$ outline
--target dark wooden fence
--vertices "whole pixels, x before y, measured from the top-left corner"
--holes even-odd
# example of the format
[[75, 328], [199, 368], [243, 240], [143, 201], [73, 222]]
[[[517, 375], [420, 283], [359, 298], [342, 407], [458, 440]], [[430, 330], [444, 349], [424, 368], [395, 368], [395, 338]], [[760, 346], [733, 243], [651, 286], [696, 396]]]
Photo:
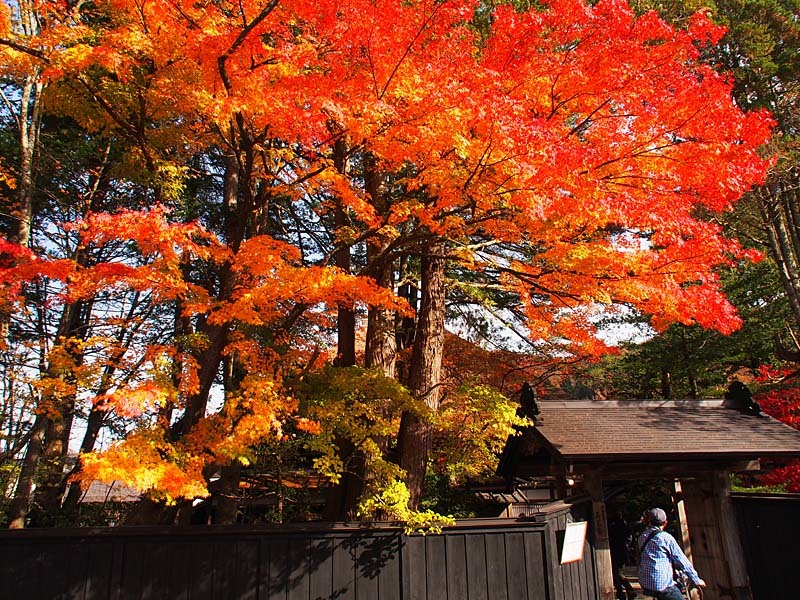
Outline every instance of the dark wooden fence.
[[[591, 507], [587, 498], [581, 497], [568, 502], [557, 501], [540, 508], [533, 518], [548, 524], [545, 533], [548, 539], [548, 547], [552, 550], [546, 558], [548, 562], [546, 570], [552, 582], [551, 586], [552, 598], [570, 600], [595, 600], [599, 598], [594, 550], [591, 540], [593, 536], [593, 525], [591, 521]], [[584, 548], [583, 560], [560, 564], [560, 556], [567, 524], [576, 521], [589, 521], [589, 530]]]
[[291, 525], [278, 528], [206, 526], [187, 528], [130, 528], [0, 531], [0, 598], [11, 600], [400, 600], [596, 600], [592, 546], [587, 541], [583, 560], [565, 565], [558, 564], [559, 532], [571, 518], [570, 507], [561, 507], [539, 515], [536, 520], [466, 520], [438, 535], [405, 535], [400, 528], [382, 527]]
[[800, 494], [743, 494], [732, 494], [733, 504], [737, 514], [738, 524], [754, 600], [786, 600], [800, 597], [797, 588], [796, 576], [800, 557]]

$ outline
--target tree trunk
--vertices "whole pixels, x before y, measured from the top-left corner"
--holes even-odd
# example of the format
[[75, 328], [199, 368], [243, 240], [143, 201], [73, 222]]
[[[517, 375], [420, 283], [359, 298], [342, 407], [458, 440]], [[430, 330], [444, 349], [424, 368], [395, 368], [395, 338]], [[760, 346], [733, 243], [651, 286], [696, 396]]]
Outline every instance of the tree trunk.
[[[198, 391], [187, 398], [184, 415], [172, 428], [172, 439], [177, 439], [188, 434], [199, 421], [205, 417], [210, 391], [216, 379], [222, 362], [230, 328], [230, 324], [212, 325], [201, 319], [197, 326], [197, 333], [203, 334], [209, 341], [201, 356], [196, 357], [199, 365], [198, 374], [199, 385]], [[239, 161], [235, 155], [231, 154], [225, 157], [225, 172], [223, 188], [224, 200], [226, 207], [226, 226], [227, 244], [233, 253], [237, 252], [243, 240], [245, 229], [246, 215], [240, 214], [244, 209], [239, 197], [244, 194], [242, 187], [249, 185], [247, 181], [250, 177], [241, 177]], [[222, 302], [229, 300], [233, 292], [234, 280], [230, 261], [219, 266], [217, 299]]]
[[662, 368], [661, 373], [661, 387], [662, 397], [667, 400], [672, 399], [672, 395], [671, 374], [666, 368]]
[[[69, 442], [75, 410], [77, 387], [74, 370], [68, 367], [64, 373], [48, 373], [50, 377], [58, 376], [68, 382], [71, 393], [55, 401], [57, 410], [52, 411], [45, 434], [41, 460], [45, 475], [41, 487], [36, 491], [38, 507], [42, 524], [49, 523], [61, 510], [61, 505], [66, 487], [66, 463], [69, 447]], [[83, 354], [81, 341], [85, 340], [91, 309], [91, 302], [78, 301], [65, 307], [59, 333], [57, 339], [76, 367], [83, 363]], [[79, 264], [87, 264], [87, 258], [81, 255], [78, 259]]]
[[[356, 364], [356, 351], [355, 347], [356, 327], [356, 319], [352, 303], [346, 304], [342, 303], [338, 305], [337, 320], [337, 357], [334, 364], [341, 367], [352, 366]], [[350, 251], [349, 247], [342, 247], [335, 254], [335, 265], [344, 272], [349, 274], [351, 269]], [[346, 216], [342, 208], [338, 207], [335, 214], [337, 228], [346, 225]]]
[[41, 454], [44, 436], [49, 420], [46, 416], [41, 414], [36, 417], [21, 468], [14, 496], [8, 511], [9, 529], [20, 529], [25, 527], [25, 520], [30, 508], [33, 495], [34, 483], [39, 459]]
[[[364, 471], [365, 461], [363, 455], [351, 440], [337, 436], [335, 442], [338, 454], [344, 465], [344, 471], [338, 483], [332, 485], [328, 488], [323, 514], [323, 521], [340, 521], [349, 519], [353, 514], [363, 489]], [[337, 357], [333, 364], [338, 367], [350, 367], [356, 364], [355, 340], [356, 334], [356, 320], [352, 304], [339, 304], [337, 311]], [[338, 172], [344, 174], [346, 170], [346, 143], [341, 137], [335, 142], [333, 152], [334, 166]], [[336, 250], [334, 257], [335, 265], [346, 274], [351, 273], [351, 262], [350, 247], [344, 245]], [[338, 230], [348, 225], [347, 214], [340, 203], [335, 210], [335, 228]]]
[[[39, 151], [42, 113], [42, 95], [45, 87], [41, 79], [41, 69], [35, 67], [32, 72], [25, 77], [20, 90], [19, 114], [13, 116], [18, 126], [19, 166], [14, 204], [11, 208], [9, 228], [5, 236], [9, 242], [28, 247], [30, 242], [35, 181], [36, 160]], [[19, 27], [23, 36], [35, 36], [38, 32], [38, 16], [33, 2], [22, 0], [17, 4], [19, 12]], [[11, 315], [5, 308], [0, 308], [0, 347], [5, 344], [8, 338]], [[0, 259], [4, 259], [1, 252]]]
[[[408, 387], [414, 396], [425, 403], [434, 412], [438, 410], [440, 398], [441, 368], [443, 354], [446, 288], [445, 290], [445, 263], [441, 244], [433, 244], [421, 259], [422, 279], [421, 301], [412, 350]], [[403, 412], [398, 439], [398, 453], [399, 463], [406, 473], [406, 481], [410, 495], [409, 507], [416, 508], [422, 495], [433, 430], [428, 421], [411, 412]]]
[[[355, 348], [356, 326], [355, 314], [352, 303], [338, 305], [337, 322], [337, 358], [334, 365], [343, 367], [356, 365], [356, 353]], [[351, 258], [349, 245], [343, 245], [336, 250], [334, 257], [335, 264], [343, 273], [351, 274]], [[334, 165], [337, 171], [342, 174], [346, 174], [346, 143], [340, 138], [334, 143]], [[344, 207], [340, 203], [336, 206], [334, 218], [336, 231], [348, 226], [348, 217]]]
[[[80, 454], [92, 452], [96, 443], [97, 438], [105, 420], [107, 413], [101, 407], [94, 405], [90, 410], [84, 435], [79, 452]], [[77, 512], [79, 502], [83, 492], [80, 484], [76, 481], [68, 482], [68, 486], [67, 494], [62, 506], [62, 510], [65, 515], [74, 516]], [[80, 462], [78, 462], [68, 475], [67, 480], [80, 471]]]
[[[59, 510], [64, 487], [64, 461], [67, 455], [69, 434], [74, 409], [75, 395], [74, 391], [64, 398], [42, 397], [39, 409], [45, 409], [48, 402], [52, 403], [48, 410], [37, 415], [34, 425], [34, 432], [28, 445], [13, 500], [9, 518], [10, 526], [17, 528], [24, 527], [27, 512], [33, 508], [34, 483], [40, 466], [44, 462], [46, 475], [43, 484], [37, 493], [39, 498], [37, 514], [39, 519], [50, 520]], [[85, 334], [85, 323], [88, 313], [81, 301], [64, 307], [53, 347], [62, 349], [78, 366], [82, 361], [82, 353], [76, 340]], [[67, 380], [74, 384], [74, 373], [70, 367], [54, 366], [51, 362], [46, 369], [46, 377]]]
[[[365, 353], [365, 366], [369, 368], [380, 368], [387, 377], [395, 378], [397, 348], [395, 328], [396, 312], [376, 307], [370, 307], [368, 314], [368, 322]], [[376, 283], [391, 290], [392, 284], [392, 270], [390, 264], [376, 278]]]
[[37, 72], [26, 78], [21, 91], [18, 138], [20, 155], [20, 165], [17, 186], [17, 205], [12, 215], [11, 228], [8, 236], [8, 240], [26, 247], [29, 243], [31, 230], [32, 208], [32, 203], [34, 192], [34, 175], [36, 154], [38, 150], [39, 133], [41, 128], [41, 97], [44, 87], [39, 80], [39, 73]]
[[213, 523], [215, 524], [235, 524], [238, 520], [238, 514], [240, 503], [239, 488], [242, 466], [238, 461], [233, 461], [231, 464], [220, 467], [220, 478], [215, 484], [213, 495], [216, 500]]
[[[395, 336], [395, 312], [377, 307], [370, 307], [368, 314], [368, 322], [365, 353], [365, 366], [380, 368], [387, 377], [394, 378], [396, 361], [397, 346]], [[368, 241], [367, 250], [367, 261], [370, 272], [377, 284], [389, 290], [393, 289], [393, 264], [383, 256], [387, 248], [387, 243], [379, 238]], [[385, 175], [376, 171], [372, 162], [368, 160], [365, 169], [365, 187], [377, 211], [381, 214], [388, 214], [389, 206], [386, 194]]]
[[[398, 296], [405, 299], [413, 311], [415, 315], [419, 313], [419, 286], [409, 281], [408, 264], [409, 257], [400, 258], [399, 267], [400, 280], [404, 282], [398, 287]], [[414, 317], [402, 315], [395, 315], [395, 343], [397, 352], [401, 352], [412, 346], [416, 327], [416, 322]], [[396, 377], [401, 383], [408, 384], [409, 378], [409, 365], [401, 360], [396, 367]]]

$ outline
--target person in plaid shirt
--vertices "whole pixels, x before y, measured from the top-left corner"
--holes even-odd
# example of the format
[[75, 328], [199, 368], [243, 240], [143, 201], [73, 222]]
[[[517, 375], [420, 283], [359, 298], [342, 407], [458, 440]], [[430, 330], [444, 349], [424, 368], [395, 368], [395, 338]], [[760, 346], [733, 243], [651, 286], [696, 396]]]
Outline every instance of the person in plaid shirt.
[[664, 531], [667, 521], [667, 517], [665, 511], [659, 508], [653, 508], [645, 513], [645, 519], [648, 526], [639, 538], [640, 558], [638, 573], [638, 579], [643, 591], [659, 600], [686, 600], [675, 582], [673, 572], [674, 568], [684, 571], [693, 583], [701, 587], [705, 587], [705, 583], [700, 577], [671, 534]]

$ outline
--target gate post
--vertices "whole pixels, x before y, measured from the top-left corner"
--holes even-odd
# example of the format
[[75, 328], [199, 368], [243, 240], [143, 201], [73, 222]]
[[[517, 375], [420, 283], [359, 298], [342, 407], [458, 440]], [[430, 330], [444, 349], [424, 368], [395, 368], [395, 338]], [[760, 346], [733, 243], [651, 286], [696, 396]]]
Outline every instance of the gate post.
[[610, 546], [608, 535], [607, 517], [603, 493], [602, 479], [597, 473], [585, 474], [584, 481], [584, 486], [591, 499], [592, 507], [592, 517], [593, 543], [595, 550], [595, 561], [597, 576], [598, 594], [599, 600], [615, 600], [615, 591], [613, 581], [613, 571]]

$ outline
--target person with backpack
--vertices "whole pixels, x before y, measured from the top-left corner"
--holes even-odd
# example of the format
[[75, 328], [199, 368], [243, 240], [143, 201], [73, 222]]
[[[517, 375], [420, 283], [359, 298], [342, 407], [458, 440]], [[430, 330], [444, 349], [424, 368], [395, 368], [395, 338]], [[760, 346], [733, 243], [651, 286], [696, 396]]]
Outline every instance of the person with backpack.
[[654, 597], [658, 600], [686, 600], [674, 578], [674, 569], [682, 570], [696, 586], [705, 587], [705, 583], [700, 577], [671, 534], [665, 531], [667, 516], [664, 510], [657, 508], [652, 508], [644, 514], [647, 527], [639, 537], [640, 560], [638, 570], [638, 579], [644, 593]]

